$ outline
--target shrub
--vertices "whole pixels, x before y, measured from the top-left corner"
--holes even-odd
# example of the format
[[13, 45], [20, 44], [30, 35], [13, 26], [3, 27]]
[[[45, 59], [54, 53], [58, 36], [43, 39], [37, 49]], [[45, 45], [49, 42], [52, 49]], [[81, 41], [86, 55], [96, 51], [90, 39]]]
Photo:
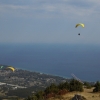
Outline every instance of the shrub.
[[60, 90], [64, 89], [69, 90], [70, 89], [70, 85], [67, 81], [64, 83], [60, 83], [58, 86], [58, 87]]
[[72, 79], [70, 82], [70, 91], [78, 91], [82, 92], [83, 90], [83, 84], [76, 80]]
[[93, 92], [99, 92], [100, 90], [100, 82], [98, 80], [94, 86], [95, 88], [94, 87]]
[[86, 82], [84, 82], [84, 86], [88, 89], [92, 88], [92, 85], [90, 83]]

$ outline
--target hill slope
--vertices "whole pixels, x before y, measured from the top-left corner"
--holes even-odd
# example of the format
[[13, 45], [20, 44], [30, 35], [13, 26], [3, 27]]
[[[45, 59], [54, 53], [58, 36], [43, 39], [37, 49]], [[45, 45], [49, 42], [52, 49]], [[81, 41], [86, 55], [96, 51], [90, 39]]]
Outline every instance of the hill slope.
[[60, 96], [56, 96], [58, 97], [47, 99], [50, 100], [70, 100], [77, 94], [83, 96], [88, 100], [100, 100], [100, 93], [95, 93], [91, 92], [93, 91], [93, 87], [92, 89], [88, 89], [84, 88], [84, 92], [72, 92], [65, 94], [67, 95]]

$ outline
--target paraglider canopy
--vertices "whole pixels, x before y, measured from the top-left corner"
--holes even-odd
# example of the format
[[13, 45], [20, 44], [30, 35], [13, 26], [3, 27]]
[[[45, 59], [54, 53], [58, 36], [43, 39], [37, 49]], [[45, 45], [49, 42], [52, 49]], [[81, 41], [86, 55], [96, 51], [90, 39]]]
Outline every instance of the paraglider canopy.
[[75, 25], [75, 29], [76, 28], [79, 26], [83, 27], [84, 29], [85, 25], [83, 23], [79, 23]]
[[15, 70], [15, 68], [11, 66], [7, 67], [7, 69], [9, 69], [14, 72]]
[[0, 66], [1, 70], [4, 66]]

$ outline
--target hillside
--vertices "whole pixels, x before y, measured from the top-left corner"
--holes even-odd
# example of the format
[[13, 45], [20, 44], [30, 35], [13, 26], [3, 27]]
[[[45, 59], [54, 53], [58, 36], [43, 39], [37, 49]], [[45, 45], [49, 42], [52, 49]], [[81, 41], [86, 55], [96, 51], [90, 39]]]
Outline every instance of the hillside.
[[[70, 79], [66, 79], [58, 76], [49, 75], [42, 73], [26, 71], [26, 70], [17, 69], [13, 74], [11, 71], [0, 70], [0, 100], [5, 98], [23, 98], [27, 98], [29, 95], [34, 94], [38, 91], [43, 90], [41, 91], [45, 90], [48, 91], [48, 89], [47, 87], [51, 85], [50, 84], [54, 83], [55, 84], [54, 86], [54, 90], [52, 91], [56, 91], [56, 92], [60, 89], [64, 89], [64, 87], [62, 87], [64, 84], [61, 84], [67, 81], [69, 83], [65, 84], [65, 89], [66, 88], [70, 87], [69, 86], [68, 84], [72, 81]], [[74, 94], [78, 94], [83, 96], [88, 100], [100, 100], [100, 93], [92, 93], [93, 89], [94, 88], [90, 89], [87, 89], [85, 87], [83, 92], [69, 92], [63, 95], [58, 95], [57, 93], [57, 95], [53, 97], [48, 99], [49, 100], [72, 100], [70, 99], [76, 95]], [[82, 89], [78, 87], [82, 86], [80, 82], [76, 82], [77, 88], [80, 89]], [[50, 91], [49, 92], [53, 89], [49, 90]], [[10, 100], [12, 99], [7, 99]], [[57, 88], [59, 87], [59, 89]], [[58, 92], [59, 93], [61, 91]], [[47, 98], [45, 99], [47, 100]], [[21, 99], [17, 99], [19, 100]], [[13, 97], [14, 96], [16, 97]]]
[[[71, 92], [61, 96], [59, 95], [53, 98], [46, 99], [49, 100], [70, 100], [77, 94], [85, 97], [86, 99], [87, 100], [100, 100], [100, 93], [94, 93], [92, 92], [93, 88], [89, 89], [84, 88], [84, 92]], [[0, 96], [3, 96], [5, 94], [0, 93]], [[24, 99], [18, 99], [19, 100], [26, 100]], [[10, 100], [11, 99], [7, 99], [5, 100]], [[14, 99], [14, 100], [18, 100], [16, 99]], [[4, 100], [6, 99], [2, 99]]]
[[65, 82], [67, 79], [57, 76], [50, 75], [42, 73], [36, 72], [27, 71], [27, 70], [18, 69], [17, 68], [15, 72], [13, 72], [9, 70], [2, 70], [1, 68], [0, 72], [0, 100], [1, 100], [1, 98], [8, 98], [10, 96], [16, 96], [21, 98], [25, 98], [26, 97], [32, 93], [34, 92], [34, 93], [39, 90], [43, 90], [52, 83], [59, 84], [57, 83]]
[[47, 99], [50, 100], [70, 100], [77, 94], [85, 97], [86, 99], [87, 100], [100, 100], [100, 93], [95, 93], [91, 92], [93, 91], [93, 88], [89, 89], [84, 88], [84, 91], [82, 92], [71, 92], [66, 94], [62, 96], [56, 96], [58, 97]]

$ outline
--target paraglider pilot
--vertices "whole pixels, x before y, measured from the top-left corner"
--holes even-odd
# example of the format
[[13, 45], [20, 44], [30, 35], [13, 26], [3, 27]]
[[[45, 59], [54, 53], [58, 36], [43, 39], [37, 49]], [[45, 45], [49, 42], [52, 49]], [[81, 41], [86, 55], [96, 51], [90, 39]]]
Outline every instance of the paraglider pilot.
[[80, 35], [80, 33], [77, 34]]

